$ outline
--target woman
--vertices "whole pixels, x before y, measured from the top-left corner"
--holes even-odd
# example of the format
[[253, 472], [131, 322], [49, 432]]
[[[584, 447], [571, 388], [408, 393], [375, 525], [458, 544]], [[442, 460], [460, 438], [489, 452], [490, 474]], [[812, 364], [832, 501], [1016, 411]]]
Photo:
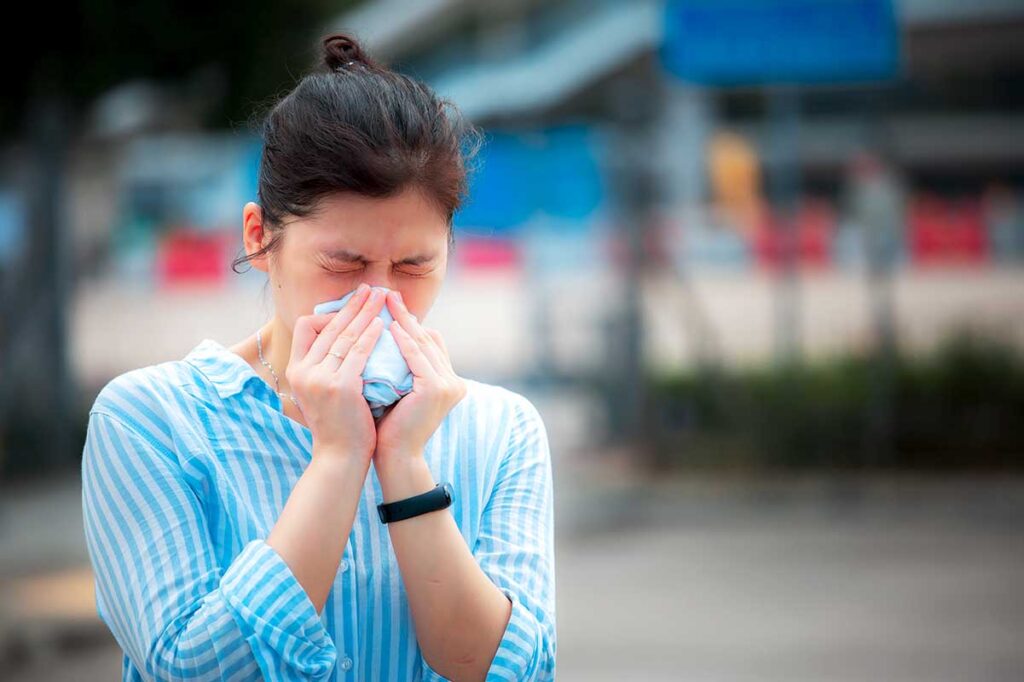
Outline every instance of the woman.
[[[546, 429], [534, 405], [515, 391], [456, 376], [440, 333], [421, 324], [443, 284], [452, 232], [451, 219], [465, 192], [464, 134], [478, 134], [423, 85], [373, 62], [349, 36], [325, 37], [322, 68], [304, 78], [265, 118], [258, 200], [243, 207], [244, 261], [269, 274], [276, 315], [253, 335], [228, 348], [206, 338], [183, 358], [125, 372], [104, 386], [90, 412], [82, 466], [85, 533], [95, 573], [97, 611], [124, 650], [122, 679], [410, 680], [553, 679], [556, 653], [552, 476]], [[385, 331], [393, 336], [413, 377], [413, 387], [376, 420], [361, 389], [366, 360]], [[454, 493], [451, 504], [385, 523], [377, 507], [428, 493], [446, 482]], [[338, 312], [313, 315], [313, 306], [356, 292]]]

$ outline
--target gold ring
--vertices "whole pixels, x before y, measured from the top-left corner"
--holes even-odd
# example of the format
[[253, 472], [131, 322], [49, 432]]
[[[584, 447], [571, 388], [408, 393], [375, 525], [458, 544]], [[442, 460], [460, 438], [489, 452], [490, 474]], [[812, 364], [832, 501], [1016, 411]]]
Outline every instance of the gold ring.
[[334, 351], [329, 351], [329, 354], [343, 360], [344, 356]]

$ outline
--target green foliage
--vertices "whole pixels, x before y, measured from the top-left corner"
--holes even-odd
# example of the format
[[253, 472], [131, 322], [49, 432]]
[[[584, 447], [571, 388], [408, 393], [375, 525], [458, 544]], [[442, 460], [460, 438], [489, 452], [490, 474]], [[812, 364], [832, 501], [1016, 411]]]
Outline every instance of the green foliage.
[[212, 65], [221, 70], [228, 88], [223, 101], [205, 124], [212, 127], [229, 127], [245, 120], [257, 104], [292, 86], [319, 58], [319, 37], [329, 22], [359, 3], [354, 0], [292, 0], [286, 3], [261, 1], [201, 3], [182, 0], [139, 0], [122, 4], [107, 0], [92, 0], [57, 6], [46, 3], [20, 3], [10, 11], [16, 19], [11, 27], [46, 27], [33, 41], [4, 40], [5, 96], [0, 104], [0, 135], [7, 136], [22, 132], [31, 95], [44, 92], [59, 94], [72, 103], [74, 120], [85, 114], [94, 98], [114, 86], [132, 79], [151, 79], [165, 85], [180, 86], [196, 71]]
[[685, 466], [769, 467], [816, 467], [973, 468], [1018, 467], [1024, 464], [1024, 361], [1012, 346], [959, 333], [926, 357], [849, 356], [812, 364], [725, 372], [705, 371], [655, 378], [651, 387], [654, 410], [654, 445], [662, 461]]

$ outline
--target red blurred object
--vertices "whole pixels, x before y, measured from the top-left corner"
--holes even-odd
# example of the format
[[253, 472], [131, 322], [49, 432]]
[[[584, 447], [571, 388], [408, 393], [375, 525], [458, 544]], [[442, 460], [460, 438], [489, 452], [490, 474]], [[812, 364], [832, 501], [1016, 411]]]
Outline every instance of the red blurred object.
[[976, 198], [951, 200], [928, 195], [911, 199], [908, 218], [911, 259], [915, 265], [957, 264], [982, 264], [988, 261], [988, 244], [981, 202]]
[[504, 238], [469, 236], [462, 235], [457, 239], [454, 253], [459, 266], [467, 269], [478, 270], [519, 270], [522, 265], [522, 256], [520, 244], [512, 238]]
[[[793, 234], [795, 241], [794, 261], [799, 267], [824, 268], [831, 266], [832, 243], [836, 227], [835, 211], [830, 204], [821, 200], [805, 200], [800, 206], [794, 219], [796, 224]], [[762, 267], [773, 270], [782, 265], [783, 249], [785, 234], [781, 217], [774, 211], [766, 210], [751, 238], [751, 245], [758, 264]]]
[[222, 285], [226, 279], [232, 235], [225, 232], [203, 233], [190, 228], [177, 228], [168, 232], [160, 239], [157, 254], [157, 277], [159, 286], [197, 283]]

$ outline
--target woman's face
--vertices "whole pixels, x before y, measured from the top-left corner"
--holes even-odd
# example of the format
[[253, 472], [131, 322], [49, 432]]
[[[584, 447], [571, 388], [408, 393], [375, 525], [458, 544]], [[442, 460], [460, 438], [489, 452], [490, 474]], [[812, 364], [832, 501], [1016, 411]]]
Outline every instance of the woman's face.
[[[349, 193], [340, 193], [323, 198], [318, 210], [306, 219], [287, 218], [279, 248], [271, 258], [265, 255], [251, 261], [253, 267], [269, 273], [277, 316], [290, 330], [299, 316], [311, 314], [316, 304], [341, 298], [362, 283], [399, 290], [407, 307], [420, 321], [424, 320], [439, 292], [447, 269], [448, 227], [445, 218], [415, 189], [407, 189], [400, 194], [387, 198], [372, 198]], [[244, 236], [247, 253], [253, 253], [270, 241], [271, 233], [262, 229], [262, 213], [258, 204], [250, 202], [243, 208]]]

